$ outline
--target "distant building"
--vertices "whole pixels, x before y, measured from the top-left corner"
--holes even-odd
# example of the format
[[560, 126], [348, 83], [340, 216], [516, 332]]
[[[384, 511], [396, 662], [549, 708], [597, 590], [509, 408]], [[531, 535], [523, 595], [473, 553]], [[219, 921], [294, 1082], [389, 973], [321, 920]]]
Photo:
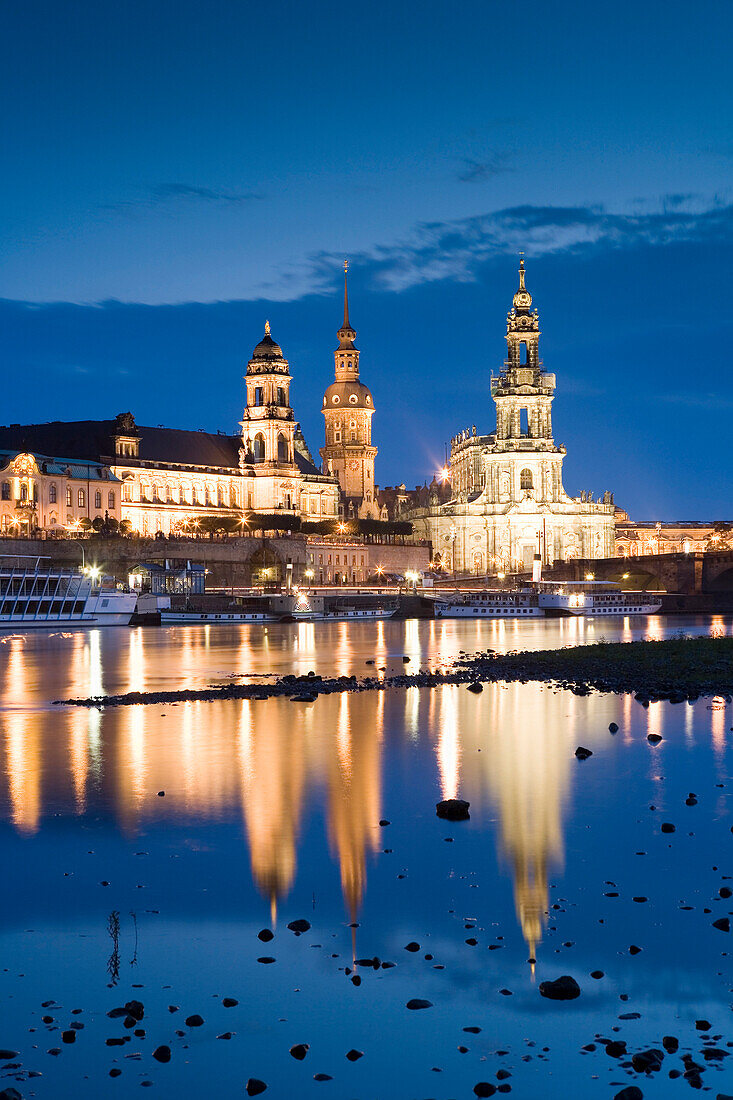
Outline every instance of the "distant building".
[[[74, 525], [82, 517], [103, 517], [105, 509], [142, 535], [168, 534], [193, 530], [202, 519], [221, 516], [237, 522], [254, 513], [313, 520], [336, 518], [339, 513], [339, 486], [335, 477], [324, 475], [316, 468], [289, 403], [289, 366], [266, 325], [265, 335], [253, 352], [246, 373], [246, 402], [240, 435], [137, 425], [131, 412], [119, 414], [114, 420], [61, 422], [0, 427], [0, 450], [10, 459], [22, 452], [37, 456], [54, 470], [46, 491], [38, 481], [36, 509], [14, 496], [28, 490], [28, 482], [9, 473], [5, 481], [9, 507], [0, 510], [0, 523], [11, 523], [2, 516], [23, 516], [27, 529]], [[55, 510], [43, 493], [54, 495]]]
[[452, 498], [442, 504], [435, 489], [427, 506], [415, 508], [409, 515], [417, 533], [431, 539], [435, 555], [449, 568], [462, 573], [484, 574], [530, 570], [536, 552], [545, 563], [574, 557], [595, 558], [614, 555], [614, 508], [612, 494], [607, 492], [596, 502], [588, 491], [573, 499], [566, 494], [562, 481], [562, 465], [566, 450], [552, 439], [551, 408], [555, 390], [555, 374], [547, 374], [539, 357], [539, 323], [537, 310], [532, 310], [532, 297], [525, 285], [524, 261], [520, 261], [519, 286], [507, 317], [507, 358], [497, 379], [492, 377], [491, 392], [496, 408], [496, 430], [489, 435], [478, 435], [475, 425], [452, 438], [448, 476]]
[[109, 519], [119, 522], [121, 515], [121, 483], [109, 466], [102, 463], [65, 457], [53, 457], [24, 448], [5, 450], [4, 441], [0, 443], [0, 534], [26, 536], [39, 529], [52, 533], [64, 531], [66, 527], [99, 526]]
[[620, 557], [635, 557], [662, 554], [733, 550], [733, 521], [649, 521], [633, 522], [624, 512], [624, 518], [616, 521], [616, 554]]
[[372, 446], [371, 421], [374, 411], [373, 398], [368, 388], [359, 378], [359, 352], [354, 343], [356, 332], [351, 325], [349, 317], [347, 274], [347, 261], [344, 265], [344, 321], [337, 334], [339, 345], [335, 352], [335, 381], [325, 391], [322, 408], [325, 421], [325, 446], [320, 450], [324, 472], [337, 477], [341, 490], [342, 511], [345, 518], [380, 518], [375, 486], [375, 460], [378, 448]]

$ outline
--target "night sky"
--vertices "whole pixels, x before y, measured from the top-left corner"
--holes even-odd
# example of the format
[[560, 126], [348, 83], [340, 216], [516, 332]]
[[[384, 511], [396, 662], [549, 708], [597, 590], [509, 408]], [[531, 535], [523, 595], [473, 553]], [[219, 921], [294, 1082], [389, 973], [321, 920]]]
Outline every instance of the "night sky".
[[727, 0], [578, 3], [571, 0], [341, 4], [180, 0], [28, 2], [0, 5], [0, 227], [0, 355], [3, 423], [110, 416], [130, 408], [139, 423], [235, 431], [244, 399], [243, 370], [268, 318], [293, 372], [292, 401], [313, 451], [322, 443], [321, 393], [332, 379], [344, 255], [351, 259], [351, 317], [376, 408], [377, 482], [421, 484], [442, 464], [444, 443], [462, 427], [494, 428], [488, 381], [504, 360], [505, 317], [514, 291], [519, 250], [526, 252], [527, 282], [539, 310], [544, 366], [556, 373], [555, 438], [566, 445], [565, 489], [611, 490], [635, 519], [733, 518], [730, 484], [732, 143], [729, 51], [733, 9]]

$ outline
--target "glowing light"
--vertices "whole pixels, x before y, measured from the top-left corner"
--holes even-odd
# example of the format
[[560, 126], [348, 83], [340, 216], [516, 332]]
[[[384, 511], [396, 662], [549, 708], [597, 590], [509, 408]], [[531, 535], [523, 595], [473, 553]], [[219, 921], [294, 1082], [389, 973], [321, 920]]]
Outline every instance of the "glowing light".
[[594, 580], [594, 573], [586, 573], [585, 575], [585, 579], [586, 581], [590, 581]]

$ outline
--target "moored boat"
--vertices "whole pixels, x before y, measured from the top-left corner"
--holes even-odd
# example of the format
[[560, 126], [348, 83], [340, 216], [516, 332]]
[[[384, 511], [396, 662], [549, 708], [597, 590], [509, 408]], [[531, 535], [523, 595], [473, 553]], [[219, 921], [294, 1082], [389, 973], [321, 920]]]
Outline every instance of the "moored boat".
[[566, 616], [587, 617], [602, 617], [655, 614], [662, 607], [662, 601], [657, 594], [637, 591], [623, 591], [618, 583], [605, 581], [588, 580], [584, 581], [539, 581], [534, 583], [540, 607], [548, 617]]
[[12, 556], [0, 559], [0, 630], [26, 630], [36, 628], [69, 628], [91, 626], [128, 625], [135, 610], [137, 599], [136, 593], [117, 588], [112, 578], [100, 577], [93, 571], [53, 567], [49, 558]]
[[452, 597], [435, 598], [434, 612], [435, 618], [515, 618], [542, 617], [544, 613], [539, 605], [536, 592], [530, 589], [519, 589], [515, 590], [486, 590], [479, 592], [455, 593]]

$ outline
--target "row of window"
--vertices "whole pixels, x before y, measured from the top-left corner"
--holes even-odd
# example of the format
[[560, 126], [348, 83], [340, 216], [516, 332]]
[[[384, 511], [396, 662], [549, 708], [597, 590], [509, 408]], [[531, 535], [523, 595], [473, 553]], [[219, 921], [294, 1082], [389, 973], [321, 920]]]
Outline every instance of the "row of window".
[[[349, 561], [348, 562], [349, 555], [345, 553], [343, 555], [343, 565], [348, 567]], [[356, 567], [357, 561], [357, 554], [352, 554], [352, 559], [351, 564]], [[319, 554], [319, 566], [323, 566], [324, 562], [324, 554]], [[340, 559], [341, 555], [337, 554], [335, 556], [335, 564], [340, 566], [341, 562]], [[360, 563], [363, 568], [365, 562], [365, 554], [360, 554]], [[332, 565], [332, 554], [327, 554], [327, 564]]]
[[[7, 501], [11, 500], [11, 483], [3, 480], [0, 492], [1, 500]], [[86, 508], [87, 490], [80, 487], [77, 492], [77, 504], [79, 508]], [[56, 483], [51, 483], [49, 487], [49, 494], [48, 499], [50, 504], [57, 504], [58, 492]], [[20, 501], [24, 503], [29, 502], [28, 484], [20, 484]], [[94, 507], [98, 510], [102, 509], [103, 493], [97, 489], [94, 494]], [[107, 508], [112, 511], [115, 507], [115, 491], [110, 491], [107, 496]], [[67, 485], [66, 492], [66, 507], [71, 507], [73, 502], [73, 489]], [[33, 489], [33, 502], [38, 502], [37, 488], [34, 484]]]

